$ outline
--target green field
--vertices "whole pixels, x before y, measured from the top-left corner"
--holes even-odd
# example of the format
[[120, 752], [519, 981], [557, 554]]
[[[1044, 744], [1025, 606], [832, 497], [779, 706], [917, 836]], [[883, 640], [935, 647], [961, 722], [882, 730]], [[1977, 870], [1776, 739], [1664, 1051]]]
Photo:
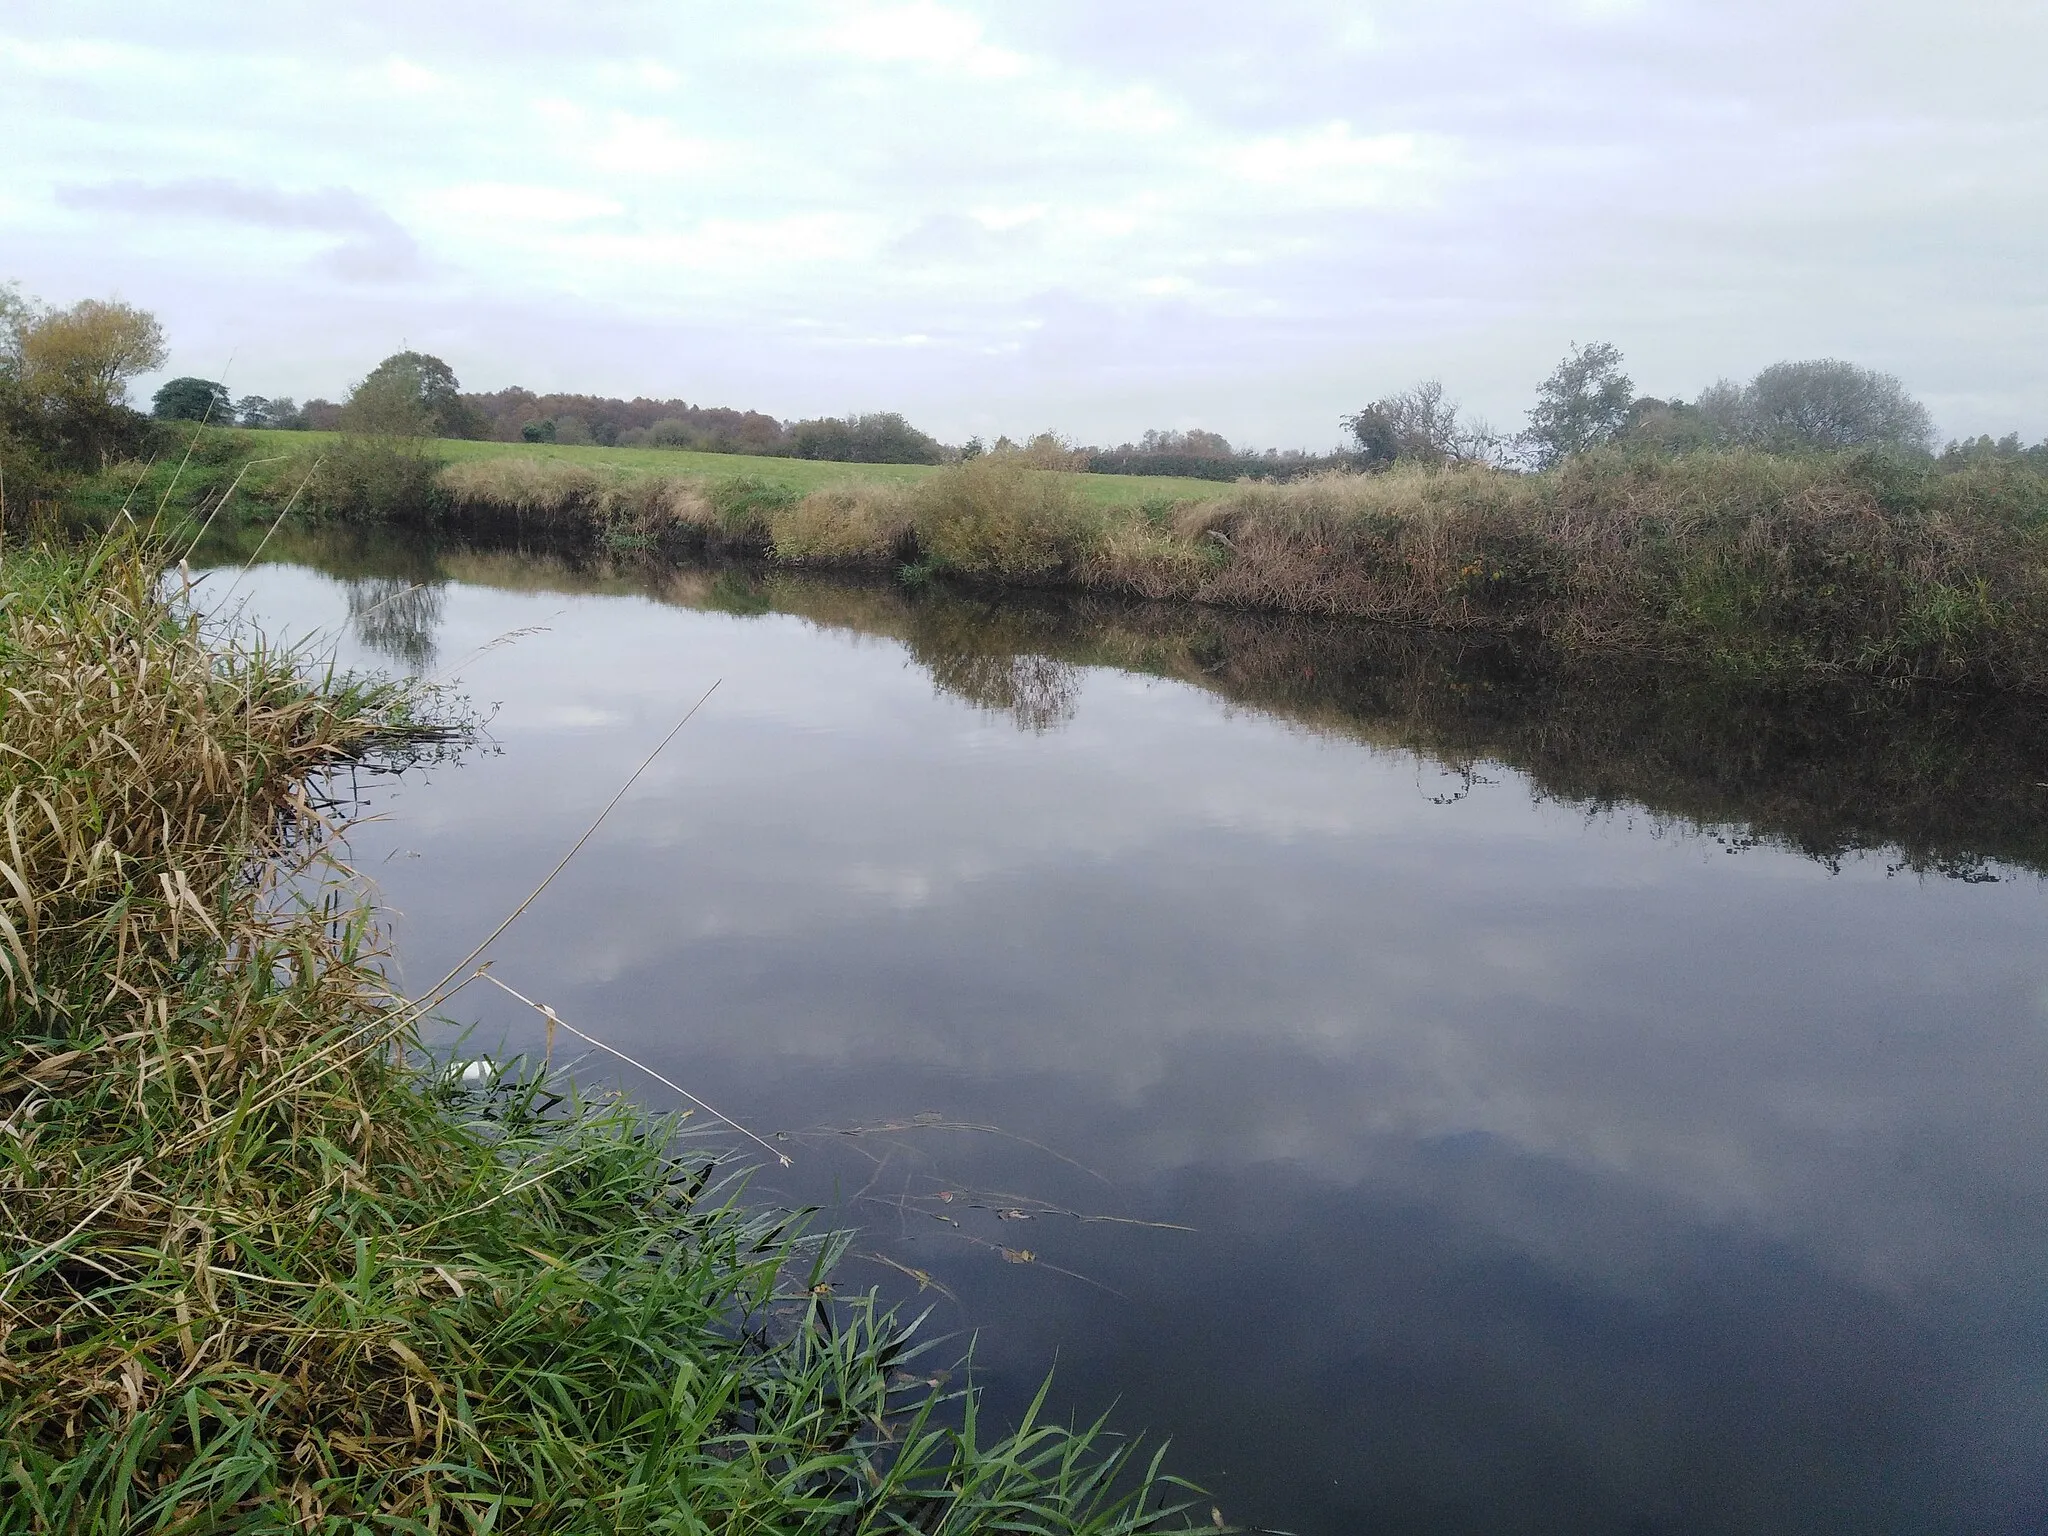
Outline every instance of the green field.
[[[617, 448], [442, 439], [433, 444], [434, 455], [452, 461], [509, 455], [558, 460], [617, 470], [721, 479], [750, 475], [803, 492], [852, 481], [908, 484], [932, 474], [934, 466], [852, 463], [648, 448]], [[1230, 488], [1226, 483], [1192, 478], [1078, 474], [1070, 476], [1087, 500], [1098, 505], [1136, 504], [1156, 499], [1183, 501], [1216, 497]], [[337, 438], [338, 433], [255, 430], [244, 434], [261, 445], [259, 453], [308, 452]]]

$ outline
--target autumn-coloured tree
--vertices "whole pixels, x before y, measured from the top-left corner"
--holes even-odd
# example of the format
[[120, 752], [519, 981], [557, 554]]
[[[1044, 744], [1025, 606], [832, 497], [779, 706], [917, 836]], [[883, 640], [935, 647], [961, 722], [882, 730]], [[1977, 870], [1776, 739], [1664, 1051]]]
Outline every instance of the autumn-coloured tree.
[[88, 299], [61, 310], [16, 300], [8, 316], [8, 347], [17, 378], [24, 389], [46, 400], [78, 402], [99, 406], [125, 404], [127, 381], [162, 365], [167, 355], [161, 325], [151, 313], [123, 303]]
[[125, 403], [128, 381], [162, 365], [167, 355], [161, 326], [151, 313], [117, 301], [85, 300], [66, 308], [53, 308], [24, 298], [12, 288], [0, 288], [0, 416], [12, 453], [70, 467], [101, 465], [139, 445], [147, 422]]

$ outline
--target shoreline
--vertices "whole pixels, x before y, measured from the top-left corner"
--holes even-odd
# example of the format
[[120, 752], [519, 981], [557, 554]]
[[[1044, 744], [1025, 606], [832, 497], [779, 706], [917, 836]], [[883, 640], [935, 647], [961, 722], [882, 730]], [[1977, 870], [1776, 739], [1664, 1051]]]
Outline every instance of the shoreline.
[[[793, 569], [756, 561], [685, 561], [544, 539], [538, 546], [361, 524], [282, 532], [265, 555], [348, 579], [638, 597], [749, 620], [780, 616], [898, 643], [935, 686], [1030, 731], [1062, 729], [1086, 668], [1108, 667], [1182, 683], [1299, 728], [1424, 757], [1453, 769], [1488, 760], [1526, 774], [1539, 794], [1592, 809], [1626, 801], [1700, 827], [1737, 826], [1821, 861], [1886, 849], [1916, 871], [1964, 877], [1987, 858], [2048, 871], [2048, 799], [2030, 766], [2048, 754], [2048, 704], [2029, 696], [1853, 677], [1752, 678], [1636, 657], [1556, 655], [1506, 639], [1081, 592], [905, 585], [887, 573]], [[212, 558], [239, 565], [248, 547], [227, 539]]]
[[38, 1530], [267, 1529], [281, 1506], [310, 1528], [648, 1530], [680, 1511], [780, 1530], [989, 1529], [1028, 1517], [1050, 1530], [1116, 1533], [1186, 1528], [1146, 1505], [1179, 1489], [1101, 1422], [1071, 1430], [1029, 1416], [1009, 1435], [977, 1433], [971, 1398], [899, 1373], [929, 1346], [869, 1296], [835, 1294], [831, 1275], [844, 1240], [744, 1206], [736, 1164], [679, 1138], [683, 1124], [524, 1070], [469, 1083], [421, 1046], [422, 1010], [385, 981], [373, 912], [335, 847], [346, 808], [321, 805], [321, 775], [447, 737], [417, 687], [311, 675], [259, 643], [213, 645], [163, 594], [164, 554], [118, 536], [95, 549], [9, 546], [0, 562], [0, 716], [12, 751], [0, 765], [0, 796], [20, 817], [0, 907], [10, 1027], [0, 1038], [0, 1117], [13, 1144], [0, 1183], [12, 1230], [0, 1304], [0, 1500]]
[[806, 484], [747, 474], [717, 479], [511, 452], [445, 457], [442, 444], [340, 439], [314, 473], [304, 458], [246, 476], [239, 506], [220, 508], [227, 481], [251, 461], [252, 442], [223, 434], [209, 451], [213, 487], [190, 499], [189, 514], [269, 522], [285, 506], [298, 518], [421, 528], [499, 527], [628, 555], [745, 558], [788, 568], [893, 574], [905, 583], [1108, 594], [1249, 612], [1347, 617], [1452, 634], [1509, 637], [1575, 657], [1622, 657], [1772, 681], [1845, 677], [1958, 684], [1993, 692], [2048, 696], [2048, 475], [2025, 462], [1942, 462], [1881, 454], [1785, 457], [1737, 450], [1650, 457], [1603, 450], [1535, 475], [1468, 467], [1324, 475], [1284, 483], [1246, 482], [1102, 503], [1081, 482], [1112, 479], [1145, 491], [1138, 477], [1079, 477], [996, 457], [901, 476], [901, 466], [808, 466]]

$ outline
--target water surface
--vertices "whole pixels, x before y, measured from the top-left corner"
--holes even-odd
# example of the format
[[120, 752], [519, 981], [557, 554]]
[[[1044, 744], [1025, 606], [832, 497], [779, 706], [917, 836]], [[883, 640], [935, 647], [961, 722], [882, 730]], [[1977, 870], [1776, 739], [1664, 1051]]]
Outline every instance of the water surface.
[[[327, 635], [346, 663], [450, 674], [491, 714], [492, 749], [378, 789], [353, 853], [388, 905], [401, 970], [417, 985], [439, 976], [531, 890], [693, 700], [718, 691], [498, 951], [498, 974], [785, 1147], [795, 1167], [756, 1180], [760, 1198], [823, 1205], [863, 1230], [845, 1282], [915, 1296], [914, 1270], [1007, 1411], [1055, 1367], [1058, 1405], [1173, 1438], [1173, 1467], [1210, 1488], [1229, 1520], [1300, 1532], [2029, 1531], [2048, 1525], [2048, 897], [2048, 731], [2024, 713], [1879, 696], [1833, 712], [1635, 678], [1554, 678], [1503, 658], [1350, 629], [1104, 605], [911, 598], [892, 590], [359, 542], [296, 545], [234, 590], [271, 632]], [[477, 986], [458, 1000], [477, 1050], [537, 1050], [537, 1020]], [[667, 1090], [594, 1062], [588, 1070], [661, 1105]]]

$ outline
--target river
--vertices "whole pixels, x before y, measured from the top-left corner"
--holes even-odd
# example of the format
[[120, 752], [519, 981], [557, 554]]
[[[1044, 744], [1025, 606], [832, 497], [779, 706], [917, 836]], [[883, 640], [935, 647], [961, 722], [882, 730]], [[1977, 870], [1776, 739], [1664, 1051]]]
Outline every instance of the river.
[[[1503, 655], [1336, 626], [1037, 598], [1001, 602], [736, 571], [656, 571], [544, 553], [283, 534], [267, 564], [206, 574], [199, 591], [356, 666], [450, 676], [489, 719], [489, 743], [451, 762], [371, 783], [350, 856], [381, 894], [401, 975], [430, 983], [531, 891], [686, 710], [716, 691], [494, 954], [502, 979], [671, 1079], [792, 1158], [755, 1175], [752, 1199], [810, 1205], [860, 1232], [840, 1282], [935, 1307], [1001, 1415], [1054, 1372], [1053, 1407], [1172, 1440], [1169, 1463], [1235, 1523], [1293, 1532], [2021, 1532], [2048, 1526], [2048, 727], [2024, 710], [1877, 695], [1794, 704], [1622, 675], [1558, 678]], [[481, 1055], [542, 1050], [542, 1021], [481, 984], [451, 1005]], [[672, 1091], [593, 1054], [580, 1071], [666, 1108]]]

